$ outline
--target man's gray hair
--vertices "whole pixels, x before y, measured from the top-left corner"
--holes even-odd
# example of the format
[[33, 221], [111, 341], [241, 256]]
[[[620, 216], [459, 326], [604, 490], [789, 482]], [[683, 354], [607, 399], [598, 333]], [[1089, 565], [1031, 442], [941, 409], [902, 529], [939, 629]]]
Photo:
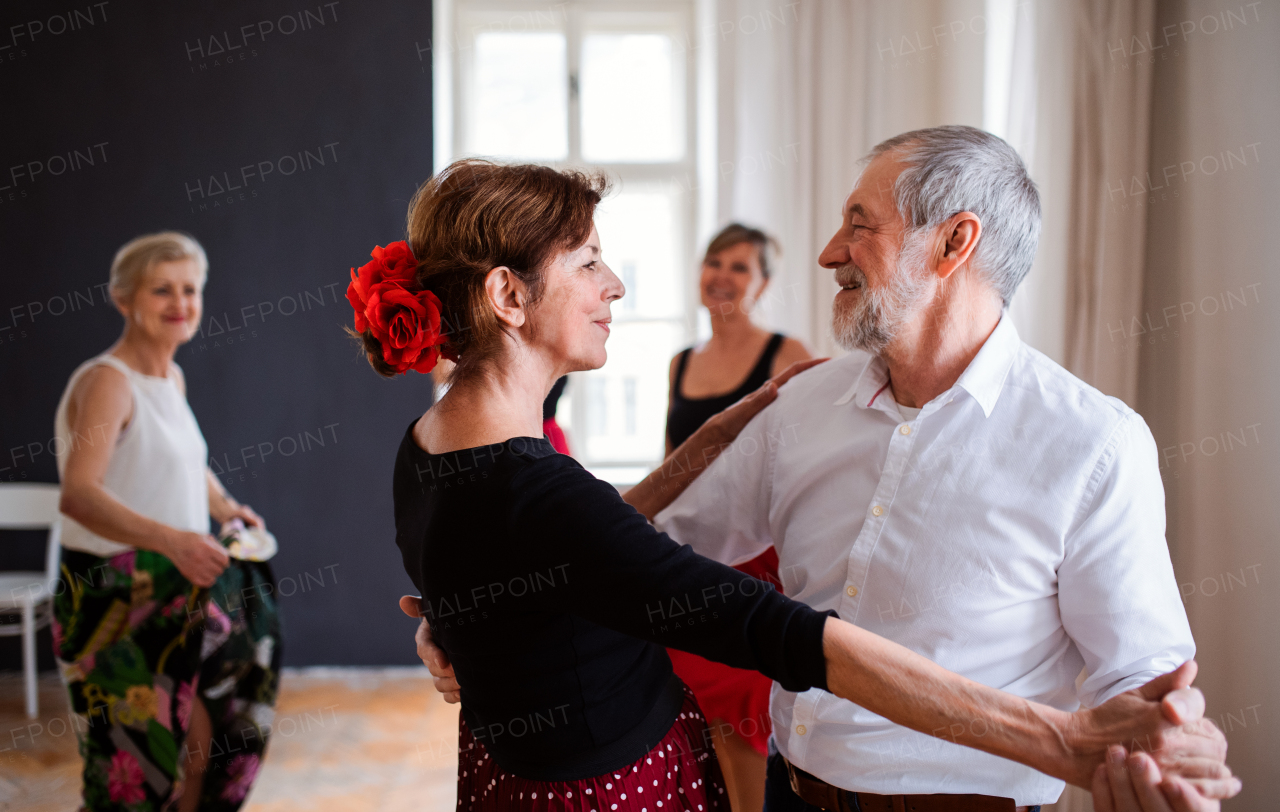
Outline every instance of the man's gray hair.
[[1039, 194], [1017, 152], [1003, 139], [975, 127], [951, 125], [910, 131], [882, 142], [866, 157], [869, 161], [891, 150], [905, 166], [893, 187], [896, 205], [910, 232], [907, 236], [934, 228], [959, 212], [970, 211], [978, 216], [982, 225], [982, 234], [972, 256], [975, 268], [986, 277], [1007, 304], [1031, 266], [1036, 252], [1041, 224]]

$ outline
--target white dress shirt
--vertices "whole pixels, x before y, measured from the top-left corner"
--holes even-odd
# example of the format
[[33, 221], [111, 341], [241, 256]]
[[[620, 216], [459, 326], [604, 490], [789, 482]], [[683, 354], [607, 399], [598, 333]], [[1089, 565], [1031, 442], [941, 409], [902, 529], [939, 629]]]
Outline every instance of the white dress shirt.
[[[785, 594], [899, 643], [977, 682], [1064, 710], [1095, 705], [1177, 667], [1194, 655], [1194, 645], [1165, 542], [1164, 496], [1154, 441], [1142, 418], [1117, 399], [1101, 394], [1022, 342], [1006, 315], [954, 386], [926, 404], [914, 420], [904, 420], [890, 391], [884, 361], [860, 352], [826, 363], [795, 378], [678, 500], [656, 518], [659, 528], [707, 556], [736, 565], [775, 545]], [[975, 793], [1012, 797], [1020, 806], [1056, 802], [1065, 784], [1026, 766], [901, 727], [818, 688], [797, 695], [774, 685], [770, 705], [778, 748], [792, 763], [836, 786], [874, 793]]]

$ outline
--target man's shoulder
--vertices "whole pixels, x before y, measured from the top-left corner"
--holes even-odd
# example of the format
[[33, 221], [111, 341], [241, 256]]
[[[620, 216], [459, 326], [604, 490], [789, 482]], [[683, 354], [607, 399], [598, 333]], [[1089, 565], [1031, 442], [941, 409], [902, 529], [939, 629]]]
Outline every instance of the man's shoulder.
[[1052, 414], [1055, 424], [1063, 428], [1074, 427], [1100, 439], [1107, 437], [1120, 424], [1132, 421], [1143, 422], [1141, 417], [1120, 399], [1106, 394], [1081, 379], [1044, 354], [1024, 343], [1020, 348], [1006, 384], [1019, 400], [1021, 408]]
[[779, 411], [805, 410], [823, 406], [830, 406], [854, 385], [873, 356], [863, 351], [855, 350], [845, 355], [825, 362], [798, 374], [780, 389], [776, 406]]

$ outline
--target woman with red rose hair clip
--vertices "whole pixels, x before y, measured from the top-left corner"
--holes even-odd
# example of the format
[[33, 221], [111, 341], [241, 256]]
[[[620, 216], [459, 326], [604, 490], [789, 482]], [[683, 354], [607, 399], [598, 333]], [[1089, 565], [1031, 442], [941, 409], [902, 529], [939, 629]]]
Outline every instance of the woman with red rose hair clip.
[[896, 644], [787, 598], [748, 575], [696, 555], [646, 522], [698, 474], [679, 459], [716, 456], [801, 364], [703, 425], [658, 469], [623, 497], [551, 446], [541, 433], [543, 398], [562, 374], [603, 366], [612, 304], [624, 287], [604, 262], [592, 217], [607, 184], [599, 176], [470, 160], [452, 164], [420, 189], [409, 209], [409, 245], [387, 246], [353, 276], [349, 292], [359, 334], [374, 369], [385, 375], [430, 370], [440, 354], [457, 359], [447, 394], [406, 428], [395, 463], [393, 489], [397, 539], [405, 568], [423, 597], [401, 599], [452, 661], [461, 690], [458, 809], [725, 810], [729, 805], [698, 703], [673, 672], [664, 645], [763, 673], [793, 691], [821, 688], [916, 731], [965, 730], [953, 739], [1087, 787], [1110, 742], [1137, 740], [1165, 729], [1160, 702], [1134, 690], [1092, 710], [1069, 714], [973, 683]]

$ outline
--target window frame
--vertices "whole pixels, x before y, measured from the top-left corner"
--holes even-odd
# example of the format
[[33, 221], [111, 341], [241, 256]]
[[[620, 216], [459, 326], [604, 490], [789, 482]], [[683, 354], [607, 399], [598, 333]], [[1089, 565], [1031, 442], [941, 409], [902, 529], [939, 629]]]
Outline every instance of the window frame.
[[[685, 346], [694, 338], [697, 321], [696, 275], [697, 241], [710, 229], [704, 214], [715, 211], [715, 183], [707, 183], [708, 104], [714, 105], [704, 76], [715, 55], [706, 53], [712, 37], [697, 37], [695, 23], [706, 15], [708, 0], [582, 0], [544, 5], [518, 0], [434, 0], [433, 71], [435, 122], [434, 162], [436, 171], [466, 155], [470, 112], [464, 108], [467, 87], [473, 74], [476, 35], [488, 31], [563, 31], [566, 39], [566, 65], [568, 76], [568, 150], [564, 161], [530, 161], [558, 168], [593, 168], [609, 174], [617, 192], [671, 184], [679, 189], [676, 219], [681, 225], [677, 243], [677, 259], [685, 270], [680, 286], [684, 297], [678, 315], [667, 317], [629, 315], [622, 307], [613, 307], [615, 322], [629, 324], [657, 323], [676, 326]], [[598, 33], [668, 33], [683, 47], [684, 151], [680, 160], [645, 162], [585, 162], [582, 156], [581, 108], [578, 79], [585, 32]], [[571, 403], [566, 427], [577, 442], [573, 451], [595, 475], [619, 485], [632, 484], [661, 461], [666, 437], [653, 438], [653, 455], [634, 459], [593, 460], [587, 452], [584, 433], [588, 424], [587, 380], [592, 372], [572, 373], [565, 399]]]

